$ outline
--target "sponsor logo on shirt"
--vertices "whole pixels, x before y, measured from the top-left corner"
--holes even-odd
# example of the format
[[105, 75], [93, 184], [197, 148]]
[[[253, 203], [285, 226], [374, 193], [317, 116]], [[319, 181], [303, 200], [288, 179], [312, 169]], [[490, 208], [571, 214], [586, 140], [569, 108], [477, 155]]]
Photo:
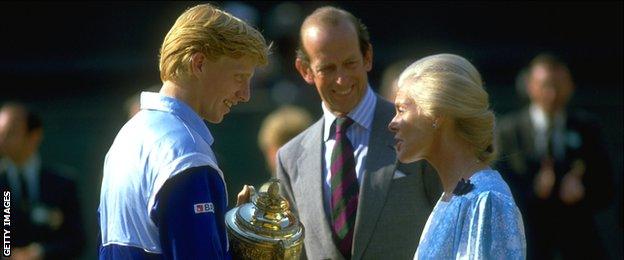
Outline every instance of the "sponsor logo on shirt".
[[200, 203], [194, 205], [194, 210], [195, 214], [205, 213], [212, 212], [214, 213], [214, 208], [213, 203]]

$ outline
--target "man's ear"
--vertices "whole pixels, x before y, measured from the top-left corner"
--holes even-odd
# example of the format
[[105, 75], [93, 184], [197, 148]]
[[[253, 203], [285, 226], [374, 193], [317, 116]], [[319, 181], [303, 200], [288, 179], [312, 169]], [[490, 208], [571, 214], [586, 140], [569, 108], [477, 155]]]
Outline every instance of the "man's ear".
[[37, 129], [34, 129], [29, 132], [29, 137], [28, 141], [30, 146], [33, 147], [33, 150], [37, 150], [43, 139], [43, 129], [41, 128]]
[[364, 66], [367, 72], [369, 72], [372, 70], [373, 56], [373, 49], [371, 44], [369, 43], [366, 51], [364, 54]]
[[299, 58], [297, 58], [295, 63], [295, 67], [302, 77], [308, 84], [313, 85], [314, 85], [314, 79], [311, 68], [310, 67], [308, 63]]
[[190, 65], [191, 69], [191, 73], [196, 76], [200, 73], [202, 73], [204, 68], [203, 67], [204, 63], [206, 62], [206, 58], [204, 54], [200, 52], [197, 52], [191, 55], [191, 63]]
[[526, 79], [525, 89], [527, 96], [532, 103], [537, 97], [537, 91], [539, 91], [539, 86], [537, 86], [532, 77], [533, 76], [529, 74], [528, 76], [527, 74], [527, 81]]

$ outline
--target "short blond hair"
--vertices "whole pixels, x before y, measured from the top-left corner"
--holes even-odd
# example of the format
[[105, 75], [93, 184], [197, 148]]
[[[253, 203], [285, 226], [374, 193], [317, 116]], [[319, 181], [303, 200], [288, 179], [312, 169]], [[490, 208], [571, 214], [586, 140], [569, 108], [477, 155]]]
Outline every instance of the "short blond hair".
[[276, 110], [267, 116], [262, 123], [258, 136], [258, 144], [261, 149], [265, 150], [272, 145], [279, 148], [308, 127], [312, 121], [310, 114], [305, 110], [298, 107], [287, 105]]
[[180, 80], [188, 78], [190, 71], [191, 58], [194, 53], [201, 52], [209, 59], [213, 61], [225, 56], [236, 59], [245, 57], [251, 59], [258, 65], [267, 65], [269, 47], [261, 33], [243, 21], [226, 12], [208, 4], [203, 4], [192, 7], [181, 14], [165, 37], [160, 52], [159, 70], [162, 81], [173, 80]]
[[489, 164], [494, 160], [496, 156], [493, 144], [495, 121], [495, 117], [489, 106], [488, 94], [483, 87], [481, 75], [473, 65], [463, 57], [452, 54], [439, 54], [422, 58], [411, 65], [400, 75], [398, 83], [399, 89], [406, 89], [408, 94], [427, 117], [445, 116], [454, 119], [458, 135], [473, 147], [476, 157], [482, 162]]

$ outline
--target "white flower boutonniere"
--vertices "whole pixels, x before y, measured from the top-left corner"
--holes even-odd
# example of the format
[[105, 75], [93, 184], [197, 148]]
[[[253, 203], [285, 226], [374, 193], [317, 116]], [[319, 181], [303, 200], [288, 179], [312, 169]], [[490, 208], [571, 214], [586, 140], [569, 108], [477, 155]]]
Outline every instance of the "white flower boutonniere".
[[568, 131], [566, 135], [566, 142], [567, 146], [572, 147], [570, 148], [576, 149], [580, 147], [582, 143], [582, 141], [581, 137], [579, 133], [575, 131]]

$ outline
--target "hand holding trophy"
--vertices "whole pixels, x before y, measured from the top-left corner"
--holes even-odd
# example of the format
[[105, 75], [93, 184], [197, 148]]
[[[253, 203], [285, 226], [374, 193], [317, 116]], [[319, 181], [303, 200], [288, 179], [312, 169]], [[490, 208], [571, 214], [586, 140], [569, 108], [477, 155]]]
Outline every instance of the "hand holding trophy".
[[[257, 191], [251, 186], [245, 186], [238, 197], [237, 206], [226, 213], [226, 222], [233, 258], [238, 259], [299, 259], [303, 245], [304, 229], [296, 217], [290, 210], [289, 203], [279, 193], [280, 186], [278, 179], [271, 179]], [[247, 201], [250, 196], [251, 201]]]

